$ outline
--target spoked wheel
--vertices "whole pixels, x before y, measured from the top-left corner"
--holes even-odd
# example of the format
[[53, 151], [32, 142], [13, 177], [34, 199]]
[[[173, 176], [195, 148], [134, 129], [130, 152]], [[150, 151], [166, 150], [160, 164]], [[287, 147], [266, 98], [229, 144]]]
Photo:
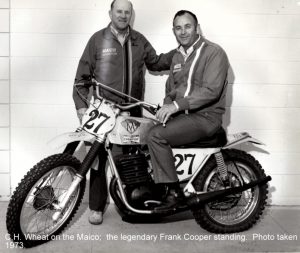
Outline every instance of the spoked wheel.
[[[200, 209], [194, 209], [193, 213], [198, 224], [205, 229], [211, 232], [220, 233], [230, 233], [243, 231], [248, 229], [254, 225], [259, 218], [266, 204], [267, 194], [267, 183], [244, 191], [240, 193], [227, 196], [205, 205]], [[246, 183], [249, 183], [265, 176], [265, 174], [259, 163], [250, 155], [242, 151], [241, 150], [226, 150], [223, 154], [225, 163], [227, 167], [230, 187], [239, 187]], [[214, 191], [224, 189], [224, 185], [219, 176], [216, 163], [214, 159], [211, 159], [203, 169], [196, 180], [194, 186], [197, 191]]]
[[57, 210], [57, 206], [63, 199], [72, 182], [75, 175], [80, 166], [80, 162], [75, 158], [67, 154], [57, 154], [49, 157], [43, 160], [31, 169], [18, 186], [13, 194], [8, 207], [6, 224], [11, 239], [25, 247], [32, 247], [52, 239], [54, 235], [58, 234], [64, 229], [75, 213], [82, 199], [85, 188], [85, 179], [83, 179], [70, 198], [65, 208], [57, 220], [53, 220], [53, 215]]

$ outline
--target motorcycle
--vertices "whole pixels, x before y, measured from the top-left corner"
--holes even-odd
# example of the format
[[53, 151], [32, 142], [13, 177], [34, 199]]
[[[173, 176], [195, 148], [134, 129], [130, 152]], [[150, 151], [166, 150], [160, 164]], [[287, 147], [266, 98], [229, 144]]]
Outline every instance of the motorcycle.
[[[124, 94], [94, 80], [77, 83], [76, 87], [82, 86], [93, 87], [95, 94], [94, 100], [90, 105], [84, 116], [80, 127], [74, 132], [61, 134], [53, 142], [67, 145], [62, 153], [49, 156], [38, 163], [26, 174], [15, 190], [9, 202], [6, 218], [7, 229], [11, 239], [16, 243], [24, 247], [32, 247], [51, 240], [63, 230], [74, 216], [79, 207], [84, 194], [87, 174], [98, 155], [99, 149], [104, 146], [112, 176], [109, 187], [110, 194], [116, 206], [124, 217], [138, 218], [161, 217], [172, 215], [179, 212], [190, 210], [198, 224], [209, 232], [218, 233], [234, 233], [246, 230], [253, 226], [260, 218], [265, 207], [268, 193], [268, 182], [272, 178], [266, 175], [259, 162], [251, 155], [235, 148], [244, 143], [264, 144], [244, 132], [226, 136], [223, 127], [212, 137], [200, 142], [172, 148], [178, 177], [186, 200], [186, 202], [168, 210], [158, 208], [163, 204], [168, 191], [167, 187], [155, 184], [153, 178], [153, 171], [146, 141], [147, 133], [151, 127], [159, 123], [154, 118], [144, 117], [132, 117], [128, 112], [131, 108], [141, 107], [154, 115], [159, 107]], [[104, 98], [101, 94], [102, 89], [113, 92], [131, 99], [132, 104], [119, 104]], [[82, 163], [73, 155], [80, 146], [88, 143], [92, 144]], [[123, 153], [117, 156], [113, 155], [112, 149], [114, 145], [125, 147]]]

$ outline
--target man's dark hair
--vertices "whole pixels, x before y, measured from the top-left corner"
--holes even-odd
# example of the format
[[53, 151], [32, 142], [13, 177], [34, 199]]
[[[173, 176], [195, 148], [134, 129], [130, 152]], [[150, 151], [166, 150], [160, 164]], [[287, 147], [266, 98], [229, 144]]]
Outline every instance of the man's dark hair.
[[183, 16], [184, 14], [188, 14], [192, 16], [194, 20], [195, 24], [196, 27], [198, 23], [198, 22], [197, 18], [195, 14], [187, 10], [181, 10], [177, 12], [174, 17], [173, 21], [173, 25], [174, 27], [174, 22], [177, 17], [179, 16]]

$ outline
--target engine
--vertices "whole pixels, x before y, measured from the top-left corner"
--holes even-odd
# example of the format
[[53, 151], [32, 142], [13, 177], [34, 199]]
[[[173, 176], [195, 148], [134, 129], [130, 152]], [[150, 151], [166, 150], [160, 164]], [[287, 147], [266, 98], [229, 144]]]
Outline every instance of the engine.
[[154, 183], [152, 178], [149, 172], [149, 165], [147, 160], [144, 154], [126, 154], [115, 157], [115, 161], [118, 172], [122, 181], [125, 186], [125, 190], [128, 200], [133, 206], [138, 207], [144, 207], [144, 202], [150, 199], [155, 198], [155, 194]]
[[142, 184], [148, 182], [153, 179], [151, 179], [151, 177], [148, 172], [148, 168], [149, 166], [147, 161], [145, 155], [141, 154], [128, 154], [124, 155], [121, 155], [116, 158], [116, 164], [118, 171], [123, 183], [127, 185], [131, 185]]

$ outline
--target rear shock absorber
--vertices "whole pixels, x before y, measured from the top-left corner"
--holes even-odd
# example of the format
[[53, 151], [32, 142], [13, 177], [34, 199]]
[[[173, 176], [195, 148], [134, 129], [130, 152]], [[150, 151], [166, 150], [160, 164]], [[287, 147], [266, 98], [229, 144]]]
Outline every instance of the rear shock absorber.
[[217, 169], [221, 179], [225, 186], [227, 186], [229, 185], [229, 181], [227, 167], [226, 165], [222, 154], [220, 150], [219, 152], [215, 153], [214, 154], [216, 161], [217, 165]]

